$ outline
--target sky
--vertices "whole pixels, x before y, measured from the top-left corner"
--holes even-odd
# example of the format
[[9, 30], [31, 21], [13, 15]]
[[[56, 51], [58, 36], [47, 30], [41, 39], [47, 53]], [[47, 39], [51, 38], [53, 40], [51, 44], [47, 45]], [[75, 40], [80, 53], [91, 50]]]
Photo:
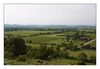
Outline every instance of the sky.
[[5, 4], [4, 9], [4, 23], [7, 24], [12, 24], [27, 25], [95, 25], [96, 23], [96, 5], [94, 4]]

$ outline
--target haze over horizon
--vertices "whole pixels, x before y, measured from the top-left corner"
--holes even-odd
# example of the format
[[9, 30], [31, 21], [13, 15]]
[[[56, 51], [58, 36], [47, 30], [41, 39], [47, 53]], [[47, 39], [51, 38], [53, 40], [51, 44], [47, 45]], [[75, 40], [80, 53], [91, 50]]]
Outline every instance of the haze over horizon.
[[68, 4], [69, 5], [65, 4], [27, 4], [29, 5], [25, 4], [5, 4], [4, 13], [4, 22], [5, 24], [9, 24], [14, 25], [12, 24], [21, 25], [80, 25], [95, 26], [96, 24], [96, 5], [94, 4]]
[[50, 24], [45, 25], [47, 24], [44, 25], [42, 24], [43, 25], [31, 24], [3, 24], [6, 25], [21, 25], [25, 26], [29, 25], [33, 26], [31, 25], [42, 26], [49, 26], [47, 25], [52, 26], [58, 26], [56, 25], [61, 26], [97, 26], [95, 25], [63, 25], [59, 24], [61, 25], [55, 24], [57, 25], [53, 24], [52, 25]]

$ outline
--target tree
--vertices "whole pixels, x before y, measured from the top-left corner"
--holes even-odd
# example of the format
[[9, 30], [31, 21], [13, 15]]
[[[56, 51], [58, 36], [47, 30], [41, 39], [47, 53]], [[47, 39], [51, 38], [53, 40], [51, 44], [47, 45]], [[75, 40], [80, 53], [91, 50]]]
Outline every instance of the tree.
[[47, 59], [48, 58], [49, 59], [53, 58], [55, 53], [54, 46], [52, 46], [48, 47], [48, 49], [46, 51], [46, 52], [48, 55]]
[[81, 34], [81, 36], [84, 36], [84, 31], [82, 31]]
[[73, 41], [71, 40], [68, 45], [69, 45], [69, 49], [72, 50], [74, 50], [74, 46], [75, 48]]
[[42, 45], [38, 48], [37, 49], [34, 57], [38, 59], [40, 59], [47, 60], [52, 58], [55, 57], [54, 53], [55, 55], [54, 47], [53, 46], [47, 47], [46, 45]]
[[29, 58], [33, 58], [36, 52], [36, 48], [34, 48], [30, 46], [28, 47], [27, 48], [27, 57]]
[[26, 54], [26, 48], [25, 41], [20, 37], [12, 37], [8, 39], [8, 43], [6, 47], [6, 50], [10, 56], [10, 53], [14, 54], [10, 57], [19, 57], [17, 56]]
[[77, 40], [78, 39], [80, 34], [79, 35], [79, 31], [76, 31], [74, 35], [72, 36], [74, 36], [74, 40]]
[[56, 46], [56, 50], [60, 51], [60, 46]]
[[44, 59], [45, 60], [48, 56], [47, 52], [46, 54], [47, 48], [48, 47], [43, 44], [40, 44], [42, 45], [38, 48], [37, 49], [35, 54], [35, 58], [42, 59]]

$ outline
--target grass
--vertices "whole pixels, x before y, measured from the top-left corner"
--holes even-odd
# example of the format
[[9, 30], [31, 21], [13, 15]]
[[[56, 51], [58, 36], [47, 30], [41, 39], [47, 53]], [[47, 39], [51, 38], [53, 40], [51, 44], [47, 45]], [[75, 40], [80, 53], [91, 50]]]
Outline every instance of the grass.
[[[79, 61], [80, 60], [70, 59], [65, 58], [67, 59], [63, 58], [58, 58], [49, 60], [45, 60], [35, 59], [34, 58], [30, 59], [26, 58], [28, 59], [25, 61], [18, 61], [17, 59], [11, 60], [5, 60], [4, 64], [5, 62], [5, 65], [77, 65], [77, 64]], [[86, 62], [86, 64], [91, 65], [96, 65], [94, 63], [90, 63]]]
[[85, 35], [92, 39], [96, 39], [96, 34], [94, 33], [90, 34], [92, 33], [89, 33], [85, 34]]
[[60, 38], [56, 37], [46, 36], [47, 35], [43, 36], [45, 35], [41, 36], [31, 37], [27, 37], [23, 38], [26, 40], [24, 41], [31, 40], [32, 40], [32, 43], [43, 43], [53, 40], [58, 40]]
[[40, 44], [31, 44], [33, 43], [29, 44], [31, 43], [26, 43], [27, 46], [30, 46], [34, 48], [40, 47]]
[[[10, 34], [11, 36], [13, 33], [14, 36], [21, 35], [19, 36], [24, 36], [26, 37], [21, 37], [24, 39], [27, 46], [31, 46], [35, 48], [40, 47], [40, 44], [38, 43], [49, 43], [50, 44], [51, 43], [60, 44], [64, 42], [66, 43], [68, 42], [63, 40], [60, 38], [64, 38], [65, 35], [72, 35], [76, 32], [67, 32], [60, 34], [55, 34], [45, 35], [31, 36], [30, 35], [42, 33], [52, 32], [56, 32], [54, 31], [15, 31], [11, 32], [7, 32], [3, 33], [5, 34], [5, 36]], [[36, 65], [45, 64], [48, 65], [46, 64], [51, 65], [58, 65], [56, 64], [63, 65], [67, 65], [65, 64], [70, 65], [71, 65], [75, 64], [73, 65], [77, 64], [78, 60], [72, 59], [62, 58], [58, 58], [49, 60], [45, 60], [35, 59], [34, 58], [30, 59], [26, 58], [28, 59], [24, 62], [22, 61], [18, 61], [17, 59], [11, 60], [5, 59], [4, 62], [6, 64], [17, 65], [15, 64], [20, 65], [25, 64], [26, 65], [30, 65], [35, 64], [33, 65], [37, 64]], [[77, 58], [78, 54], [81, 52], [85, 52], [86, 53], [88, 57], [93, 56], [93, 55], [96, 56], [96, 50], [90, 50], [82, 49], [84, 50], [74, 51], [70, 51], [70, 52], [69, 56], [73, 56], [73, 57]], [[93, 39], [97, 38], [96, 37], [96, 34], [92, 33], [94, 34], [89, 33], [85, 34], [85, 35]], [[83, 41], [75, 40], [73, 40], [73, 43], [78, 45], [79, 47], [81, 43], [85, 43]], [[94, 42], [89, 45], [91, 45], [96, 47], [96, 42]], [[31, 43], [26, 42], [28, 41], [30, 40], [33, 42]], [[93, 63], [86, 63], [91, 65]], [[37, 61], [42, 61], [42, 63], [41, 63]]]
[[34, 34], [44, 33], [51, 32], [51, 33], [56, 31], [13, 31], [11, 32], [7, 32], [3, 33], [6, 35], [9, 34], [18, 35], [22, 36], [20, 35], [27, 36]]
[[[75, 64], [79, 61], [71, 59], [60, 59], [60, 58], [49, 60], [44, 60], [36, 59], [32, 58], [34, 59], [27, 59], [27, 61], [19, 61], [16, 59], [12, 60], [8, 60], [5, 62], [5, 66], [6, 64], [15, 65], [33, 65], [31, 64], [38, 65], [42, 65], [40, 64], [45, 65], [67, 65], [65, 64], [70, 65]], [[37, 62], [40, 61], [42, 62]]]
[[61, 58], [62, 59], [57, 58], [59, 59], [51, 59], [53, 60], [49, 61], [48, 65], [49, 64], [53, 65], [51, 64], [56, 65], [72, 65], [77, 63], [79, 61], [71, 59], [67, 59]]
[[70, 56], [74, 56], [76, 59], [77, 57], [80, 52], [84, 52], [88, 57], [92, 56], [96, 56], [96, 51], [94, 50], [81, 50], [77, 51], [70, 51]]

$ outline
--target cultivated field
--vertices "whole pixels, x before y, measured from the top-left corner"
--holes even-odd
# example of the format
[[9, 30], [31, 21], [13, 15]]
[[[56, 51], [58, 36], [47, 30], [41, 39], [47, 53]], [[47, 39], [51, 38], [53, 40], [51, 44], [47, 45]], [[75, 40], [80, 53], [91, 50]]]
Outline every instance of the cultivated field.
[[92, 27], [79, 29], [68, 28], [70, 29], [65, 28], [60, 30], [57, 28], [53, 28], [53, 31], [52, 28], [48, 30], [43, 28], [39, 30], [34, 29], [32, 28], [28, 30], [26, 29], [20, 30], [22, 29], [12, 30], [5, 30], [4, 33], [4, 53], [4, 64], [7, 65], [24, 65], [22, 64], [29, 65], [96, 65], [96, 33], [95, 29], [92, 29]]

